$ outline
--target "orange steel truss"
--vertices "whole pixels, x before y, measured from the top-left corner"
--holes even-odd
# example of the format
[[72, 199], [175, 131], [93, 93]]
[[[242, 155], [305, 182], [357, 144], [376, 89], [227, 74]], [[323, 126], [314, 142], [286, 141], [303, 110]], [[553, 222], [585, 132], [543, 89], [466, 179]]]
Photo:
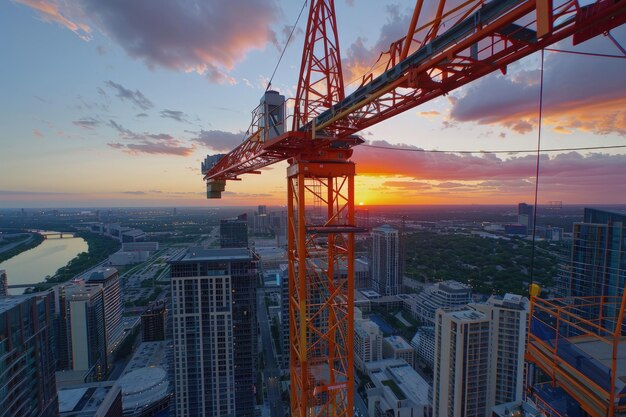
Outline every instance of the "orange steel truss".
[[292, 160], [288, 170], [288, 240], [289, 274], [291, 416], [296, 417], [333, 416], [352, 416], [354, 392], [353, 361], [354, 249], [354, 232], [358, 230], [354, 225], [354, 183], [355, 167], [353, 163], [337, 158], [311, 162]]
[[[624, 320], [626, 305], [626, 291], [619, 296], [576, 297], [546, 300], [535, 297], [531, 297], [530, 324], [526, 354], [526, 361], [538, 367], [549, 378], [551, 386], [560, 388], [581, 405], [588, 414], [595, 417], [612, 417], [626, 412], [626, 324]], [[532, 390], [528, 393], [533, 395], [539, 405], [548, 405], [536, 391]], [[557, 411], [548, 407], [541, 407], [550, 415], [560, 415]]]

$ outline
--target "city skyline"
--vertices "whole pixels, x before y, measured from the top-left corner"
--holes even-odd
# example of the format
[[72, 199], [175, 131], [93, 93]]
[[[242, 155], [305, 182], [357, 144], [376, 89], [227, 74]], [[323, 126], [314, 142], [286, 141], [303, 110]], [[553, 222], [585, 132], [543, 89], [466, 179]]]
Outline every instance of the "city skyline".
[[[148, 2], [138, 2], [133, 9], [118, 3], [68, 3], [55, 0], [20, 0], [0, 4], [0, 19], [8, 34], [0, 43], [0, 50], [13, 63], [3, 69], [0, 87], [10, 99], [2, 103], [0, 121], [5, 128], [0, 139], [5, 157], [0, 177], [0, 202], [4, 207], [207, 206], [199, 167], [206, 153], [227, 152], [239, 143], [250, 120], [249, 113], [257, 104], [301, 6], [284, 1], [220, 2], [193, 15], [185, 11], [185, 2], [173, 2], [146, 13]], [[366, 204], [509, 204], [530, 199], [534, 190], [535, 156], [531, 154], [495, 154], [423, 153], [419, 149], [454, 150], [500, 150], [531, 149], [536, 147], [539, 58], [536, 54], [508, 67], [506, 76], [496, 73], [361, 133], [370, 145], [413, 149], [401, 152], [362, 146], [355, 149], [357, 202]], [[625, 131], [626, 86], [622, 80], [624, 60], [546, 52], [542, 149], [622, 145]], [[572, 203], [623, 203], [626, 154], [620, 149], [543, 154], [538, 203], [556, 199]], [[337, 1], [337, 15], [347, 89], [351, 91], [357, 86], [350, 82], [367, 69], [392, 40], [403, 36], [410, 16], [409, 5]], [[264, 170], [263, 175], [228, 185], [223, 199], [209, 204], [227, 206], [286, 203], [285, 163]], [[304, 29], [302, 18], [271, 85], [289, 98], [294, 96]], [[612, 54], [620, 53], [608, 38], [600, 36], [574, 48], [567, 39], [556, 46], [561, 49]], [[626, 29], [613, 29], [612, 35], [623, 45]], [[189, 31], [183, 36], [176, 33], [175, 24], [185, 24]], [[603, 75], [586, 84], [580, 82], [601, 69]], [[171, 48], [161, 50], [156, 41]]]

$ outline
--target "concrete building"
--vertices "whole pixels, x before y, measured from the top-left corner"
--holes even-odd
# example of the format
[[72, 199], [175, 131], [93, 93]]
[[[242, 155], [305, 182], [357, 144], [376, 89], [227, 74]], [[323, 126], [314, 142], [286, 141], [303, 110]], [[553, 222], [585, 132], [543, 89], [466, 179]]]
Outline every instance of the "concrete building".
[[9, 295], [8, 294], [8, 276], [6, 272], [6, 270], [0, 270], [0, 297]]
[[534, 210], [534, 206], [524, 203], [518, 203], [518, 214], [517, 223], [525, 226], [528, 233], [532, 233], [533, 226]]
[[436, 313], [435, 336], [435, 361], [433, 389], [433, 417], [485, 417], [489, 410], [487, 406], [490, 332], [490, 320], [483, 313], [473, 310], [455, 311], [447, 312], [440, 309]]
[[247, 215], [243, 214], [234, 219], [222, 219], [220, 222], [220, 248], [248, 248], [248, 230]]
[[59, 404], [58, 411], [58, 417], [122, 417], [122, 400], [120, 388], [116, 381], [102, 381], [104, 382], [94, 383], [82, 384], [71, 387], [63, 388], [58, 391]]
[[239, 248], [225, 249], [201, 249], [191, 248], [177, 259], [170, 261], [171, 269], [173, 333], [174, 343], [175, 407], [177, 417], [219, 417], [224, 416], [253, 417], [255, 409], [255, 390], [257, 363], [256, 285], [258, 273], [256, 267], [256, 260], [248, 250]]
[[415, 364], [415, 350], [405, 339], [397, 335], [393, 335], [384, 338], [382, 344], [383, 354], [383, 358], [388, 359], [402, 359], [414, 368]]
[[35, 295], [9, 296], [0, 298], [0, 417], [28, 416], [47, 417], [56, 416], [58, 409], [55, 385], [55, 364], [52, 329], [53, 322], [54, 298], [52, 291]]
[[359, 371], [364, 372], [366, 363], [382, 360], [382, 345], [383, 335], [378, 326], [373, 321], [365, 319], [357, 319], [355, 316], [354, 333], [354, 365]]
[[487, 405], [489, 409], [498, 404], [507, 403], [523, 399], [524, 377], [524, 357], [527, 329], [529, 299], [517, 295], [507, 294], [503, 296], [491, 296], [486, 303], [478, 304], [470, 304], [469, 307], [484, 314], [490, 321], [490, 347], [488, 399]]
[[432, 369], [434, 368], [435, 334], [435, 330], [433, 326], [422, 326], [417, 331], [410, 344], [415, 350], [417, 357], [417, 359], [422, 361]]
[[400, 271], [400, 262], [399, 231], [391, 226], [384, 225], [379, 227], [372, 229], [371, 235], [372, 239], [372, 248], [370, 261], [372, 288], [381, 295], [396, 295], [401, 292], [402, 286]]
[[65, 287], [65, 298], [68, 357], [68, 367], [74, 371], [83, 371], [88, 381], [100, 381], [106, 376], [107, 366], [106, 337], [105, 327], [103, 289], [98, 285], [86, 285], [82, 282]]
[[472, 301], [471, 294], [471, 289], [468, 285], [452, 280], [440, 282], [424, 288], [422, 292], [418, 294], [417, 301], [411, 304], [413, 309], [412, 314], [415, 319], [420, 320], [423, 325], [428, 326], [434, 326], [435, 322], [435, 314], [437, 309], [452, 310], [464, 306]]
[[121, 290], [121, 284], [117, 269], [113, 268], [100, 268], [90, 273], [85, 279], [85, 283], [89, 285], [98, 285], [102, 287], [103, 291], [104, 315], [104, 324], [107, 355], [111, 355], [114, 351], [121, 340], [122, 332], [122, 314], [123, 310]]
[[161, 341], [165, 339], [165, 328], [167, 311], [165, 307], [165, 303], [162, 302], [158, 303], [154, 303], [147, 308], [141, 316], [142, 335], [142, 339], [144, 342], [157, 341]]
[[401, 359], [386, 359], [366, 364], [366, 372], [375, 388], [367, 389], [368, 417], [427, 417], [431, 416], [431, 405], [429, 400], [431, 387], [411, 366]]
[[139, 251], [144, 252], [142, 251], [151, 252], [155, 252], [159, 250], [159, 242], [124, 242], [122, 246], [121, 250], [127, 252]]

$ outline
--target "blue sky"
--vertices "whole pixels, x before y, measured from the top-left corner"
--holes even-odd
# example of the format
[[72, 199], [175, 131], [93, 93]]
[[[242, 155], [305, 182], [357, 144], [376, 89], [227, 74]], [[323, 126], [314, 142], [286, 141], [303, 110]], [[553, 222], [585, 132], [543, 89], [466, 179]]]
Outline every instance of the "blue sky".
[[[199, 165], [205, 154], [229, 150], [241, 140], [256, 106], [302, 4], [298, 2], [262, 0], [215, 1], [108, 1], [20, 0], [0, 3], [1, 53], [0, 102], [0, 206], [21, 207], [254, 204], [260, 201], [285, 204], [284, 165], [279, 165], [258, 176], [230, 185], [223, 201], [206, 201]], [[539, 58], [536, 54], [510, 67], [507, 77], [495, 74], [360, 133], [371, 143], [432, 149], [457, 150], [534, 148], [536, 141], [536, 104]], [[357, 149], [357, 198], [367, 204], [396, 203], [500, 203], [532, 198], [533, 157], [502, 154], [498, 156], [388, 152], [395, 163], [380, 167], [381, 152]], [[546, 106], [543, 136], [544, 148], [615, 145], [625, 145], [626, 60], [547, 53], [545, 78]], [[545, 157], [546, 179], [539, 201], [625, 203], [626, 158], [622, 149], [603, 153], [581, 152]], [[381, 49], [405, 32], [413, 2], [387, 2], [368, 0], [339, 1], [335, 4], [347, 85], [354, 74], [373, 63]], [[289, 97], [295, 95], [306, 17], [306, 9], [271, 85]], [[614, 54], [619, 52], [606, 37], [598, 37], [576, 49]], [[612, 32], [621, 44], [626, 44], [626, 30], [619, 28]], [[573, 49], [567, 39], [560, 47]]]

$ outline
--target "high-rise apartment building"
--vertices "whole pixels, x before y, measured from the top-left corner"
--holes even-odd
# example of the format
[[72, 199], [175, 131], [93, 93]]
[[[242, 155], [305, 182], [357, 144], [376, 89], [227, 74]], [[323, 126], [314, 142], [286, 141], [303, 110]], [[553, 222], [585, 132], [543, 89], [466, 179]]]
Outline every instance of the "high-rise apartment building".
[[7, 296], [8, 294], [8, 278], [7, 274], [5, 270], [0, 270], [0, 297], [3, 296]]
[[470, 304], [469, 307], [484, 314], [490, 321], [490, 335], [489, 348], [490, 352], [487, 405], [489, 410], [495, 405], [517, 401], [523, 399], [524, 368], [524, 355], [526, 340], [529, 303], [527, 298], [512, 294], [507, 294], [503, 296], [491, 296], [487, 302], [479, 304]]
[[248, 248], [248, 227], [247, 214], [243, 214], [234, 219], [222, 219], [220, 222], [220, 248]]
[[55, 385], [55, 366], [53, 336], [52, 332], [54, 295], [50, 292], [33, 295], [9, 296], [0, 298], [0, 417], [31, 416], [41, 417], [56, 416], [58, 411], [57, 397]]
[[76, 371], [85, 371], [86, 379], [93, 381], [102, 380], [106, 375], [107, 363], [103, 289], [98, 285], [86, 285], [82, 282], [65, 287], [66, 328], [69, 368]]
[[433, 417], [485, 417], [488, 411], [487, 404], [490, 333], [490, 319], [482, 313], [474, 310], [469, 310], [446, 312], [438, 309], [436, 316], [435, 333], [435, 363], [433, 389]]
[[372, 229], [371, 235], [372, 241], [372, 246], [370, 266], [371, 266], [371, 279], [373, 289], [383, 296], [390, 295], [396, 295], [401, 292], [402, 286], [400, 271], [400, 262], [399, 231], [388, 224]]
[[122, 318], [123, 308], [121, 291], [121, 284], [117, 269], [108, 267], [110, 268], [101, 268], [89, 274], [85, 279], [85, 285], [98, 285], [102, 287], [103, 293], [104, 319], [104, 325], [107, 355], [111, 355], [119, 343], [122, 335]]
[[198, 249], [192, 248], [171, 262], [172, 314], [173, 319], [175, 408], [177, 417], [253, 417], [255, 409], [255, 397], [257, 345], [256, 290], [257, 278], [256, 261], [248, 250], [239, 248], [223, 249]]

